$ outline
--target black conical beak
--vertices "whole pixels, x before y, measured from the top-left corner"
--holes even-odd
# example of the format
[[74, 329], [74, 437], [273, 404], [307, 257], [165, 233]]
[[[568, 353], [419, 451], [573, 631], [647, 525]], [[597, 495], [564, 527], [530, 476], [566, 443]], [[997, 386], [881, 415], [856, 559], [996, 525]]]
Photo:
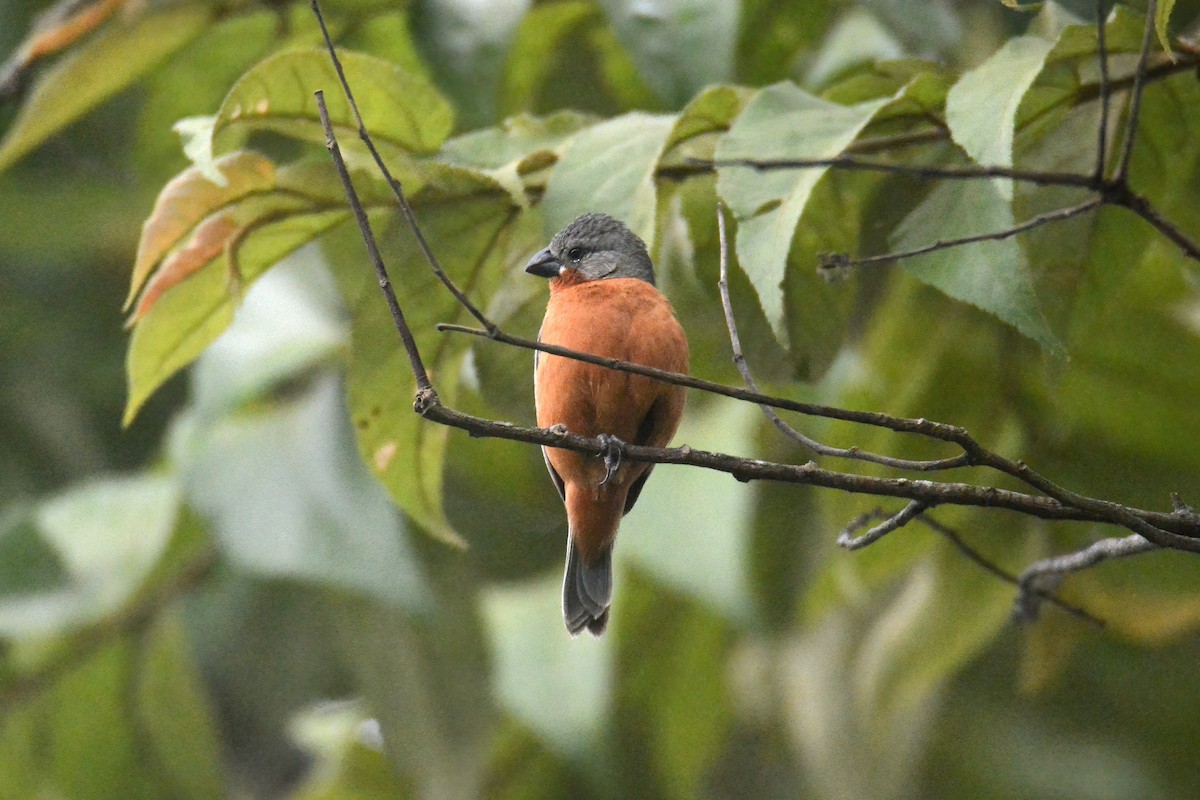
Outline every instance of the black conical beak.
[[535, 254], [526, 265], [525, 269], [527, 273], [545, 278], [554, 278], [561, 274], [563, 266], [551, 253], [548, 246]]

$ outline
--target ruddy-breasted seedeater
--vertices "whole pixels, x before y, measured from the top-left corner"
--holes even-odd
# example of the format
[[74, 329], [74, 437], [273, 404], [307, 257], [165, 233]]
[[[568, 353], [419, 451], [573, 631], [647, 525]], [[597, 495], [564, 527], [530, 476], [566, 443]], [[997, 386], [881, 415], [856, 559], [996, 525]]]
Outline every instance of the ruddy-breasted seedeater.
[[[678, 428], [685, 401], [684, 387], [559, 356], [535, 354], [535, 407], [539, 427], [563, 426], [573, 434], [607, 439], [611, 444], [600, 455], [542, 447], [548, 471], [565, 505], [568, 522], [568, 541], [563, 593], [564, 622], [573, 636], [585, 629], [598, 636], [606, 629], [612, 594], [612, 551], [620, 520], [633, 507], [654, 465], [620, 461], [621, 444], [666, 447]], [[605, 214], [593, 213], [579, 217], [554, 236], [549, 245], [531, 258], [525, 271], [549, 279], [550, 296], [538, 341], [678, 373], [687, 372], [689, 353], [686, 336], [668, 301], [656, 287], [653, 266], [644, 242], [623, 223]]]

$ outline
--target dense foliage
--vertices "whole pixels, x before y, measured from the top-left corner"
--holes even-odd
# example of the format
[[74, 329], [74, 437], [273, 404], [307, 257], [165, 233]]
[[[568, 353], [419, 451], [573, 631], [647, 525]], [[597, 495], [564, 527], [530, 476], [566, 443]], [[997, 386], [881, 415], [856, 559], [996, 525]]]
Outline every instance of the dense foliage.
[[[557, 609], [565, 520], [536, 448], [432, 426], [412, 412], [413, 380], [325, 149], [312, 92], [322, 89], [403, 303], [445, 402], [494, 419], [533, 424], [530, 353], [434, 328], [471, 320], [435, 280], [363, 147], [307, 5], [182, 1], [160, 4], [101, 3], [34, 25], [28, 3], [0, 7], [0, 47], [14, 55], [0, 75], [0, 277], [0, 798], [409, 797], [1185, 797], [1200, 794], [1195, 762], [1200, 561], [1185, 552], [1143, 555], [1068, 577], [1061, 595], [1107, 621], [1102, 631], [1052, 608], [1027, 627], [1009, 621], [1014, 591], [931, 530], [913, 526], [855, 554], [835, 547], [836, 533], [875, 499], [796, 486], [745, 484], [697, 468], [659, 467], [621, 533], [613, 627], [603, 640], [567, 638]], [[834, 282], [817, 267], [828, 252], [864, 258], [992, 232], [1087, 200], [1088, 190], [1004, 178], [964, 180], [824, 168], [757, 170], [733, 160], [830, 159], [847, 152], [916, 167], [984, 165], [1091, 175], [1103, 113], [1094, 4], [743, 0], [496, 0], [492, 2], [332, 0], [324, 7], [367, 127], [411, 199], [425, 235], [447, 271], [505, 330], [532, 337], [544, 306], [545, 283], [522, 274], [525, 259], [577, 213], [600, 209], [625, 219], [652, 247], [661, 283], [690, 335], [696, 375], [738, 384], [717, 292], [716, 202], [727, 204], [736, 228], [731, 291], [750, 365], [775, 394], [964, 425], [981, 441], [1081, 492], [1141, 507], [1170, 510], [1170, 492], [1200, 503], [1200, 264], [1142, 218], [1112, 204], [1019, 234], [852, 268]], [[1159, 2], [1129, 181], [1183, 236], [1200, 241], [1200, 91], [1194, 35], [1200, 2]], [[992, 510], [940, 508], [935, 516], [1008, 572], [1115, 532], [1112, 528], [1035, 520]], [[709, 450], [802, 464], [810, 457], [745, 404], [693, 392], [678, 441]], [[1105, 32], [1113, 92], [1104, 145], [1110, 170], [1120, 163], [1147, 7], [1114, 4]], [[933, 445], [823, 419], [794, 421], [822, 441], [912, 457], [939, 456]], [[831, 460], [825, 467], [891, 476], [883, 467]], [[965, 469], [935, 479], [985, 480]]]

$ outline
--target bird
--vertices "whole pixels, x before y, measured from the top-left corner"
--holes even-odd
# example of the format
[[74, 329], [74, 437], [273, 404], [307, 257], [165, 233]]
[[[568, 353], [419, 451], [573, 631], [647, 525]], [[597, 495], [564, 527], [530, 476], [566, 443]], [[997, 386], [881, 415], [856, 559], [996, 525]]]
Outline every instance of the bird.
[[[633, 508], [654, 466], [650, 463], [621, 461], [623, 444], [665, 448], [678, 430], [685, 403], [684, 387], [535, 350], [534, 389], [537, 425], [602, 440], [604, 452], [593, 454], [543, 446], [542, 451], [548, 472], [566, 509], [568, 533], [562, 607], [566, 630], [575, 637], [585, 629], [599, 637], [607, 626], [612, 598], [612, 551], [621, 519]], [[575, 219], [555, 235], [547, 246], [532, 256], [524, 271], [549, 280], [549, 299], [538, 337], [539, 342], [673, 372], [687, 373], [689, 358], [688, 340], [667, 298], [656, 288], [654, 268], [645, 243], [621, 221], [602, 213], [587, 213]]]

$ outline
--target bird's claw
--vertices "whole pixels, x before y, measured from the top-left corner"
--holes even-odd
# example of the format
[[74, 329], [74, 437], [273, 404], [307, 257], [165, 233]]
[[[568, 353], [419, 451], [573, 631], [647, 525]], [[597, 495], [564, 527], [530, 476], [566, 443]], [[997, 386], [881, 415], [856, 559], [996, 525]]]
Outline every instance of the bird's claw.
[[606, 470], [605, 478], [600, 481], [600, 486], [605, 485], [617, 472], [621, 464], [623, 452], [624, 443], [616, 437], [601, 433], [597, 438], [603, 443], [600, 455], [603, 459]]

